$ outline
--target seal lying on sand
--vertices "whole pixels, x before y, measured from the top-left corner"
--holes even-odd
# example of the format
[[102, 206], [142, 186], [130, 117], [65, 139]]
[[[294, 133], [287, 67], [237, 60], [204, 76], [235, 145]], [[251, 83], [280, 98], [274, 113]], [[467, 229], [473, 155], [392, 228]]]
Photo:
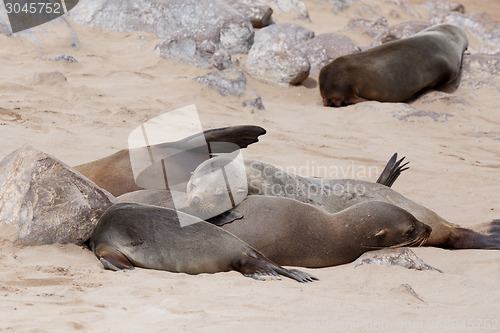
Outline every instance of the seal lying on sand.
[[181, 227], [178, 218], [178, 214], [184, 214], [167, 208], [136, 204], [121, 203], [111, 206], [101, 217], [89, 241], [90, 247], [106, 268], [113, 270], [133, 269], [133, 266], [191, 274], [212, 273], [234, 270], [238, 271], [247, 276], [257, 279], [263, 279], [263, 276], [275, 276], [282, 275], [300, 282], [309, 282], [318, 279], [302, 271], [286, 269], [275, 264], [229, 232], [194, 217], [184, 216], [193, 220], [193, 224]]
[[[424, 245], [459, 249], [469, 248], [494, 249], [500, 249], [500, 222], [496, 220], [491, 222], [475, 225], [472, 230], [460, 227], [447, 221], [432, 211], [412, 201], [385, 185], [358, 180], [346, 179], [310, 178], [287, 173], [265, 162], [246, 160], [245, 164], [246, 178], [240, 182], [248, 184], [248, 195], [265, 195], [289, 198], [316, 206], [330, 213], [336, 213], [362, 202], [373, 201], [384, 201], [397, 206], [409, 212], [419, 221], [431, 227], [433, 231]], [[221, 177], [208, 178], [209, 182], [204, 181], [194, 182], [198, 177], [196, 171], [192, 176], [190, 183], [195, 183], [194, 187], [188, 189], [189, 201], [194, 211], [198, 206], [213, 207], [215, 215], [222, 212], [217, 211], [217, 203], [222, 199], [212, 194], [227, 187], [225, 179]], [[203, 170], [203, 164], [199, 166], [199, 170]]]
[[319, 86], [324, 106], [340, 106], [368, 100], [374, 100], [382, 102], [401, 102], [406, 100], [425, 89], [440, 85], [444, 85], [454, 80], [458, 76], [462, 61], [462, 56], [468, 45], [468, 39], [464, 30], [458, 26], [447, 24], [442, 24], [430, 27], [408, 38], [389, 42], [361, 52], [339, 57], [321, 69], [319, 76]]
[[243, 214], [243, 218], [221, 226], [278, 264], [315, 268], [339, 265], [351, 262], [367, 251], [383, 248], [420, 245], [431, 235], [431, 228], [415, 219], [410, 213], [394, 205], [379, 201], [368, 201], [359, 203], [337, 213], [332, 214], [312, 205], [298, 203], [292, 199], [279, 197], [249, 196], [238, 205], [238, 210]]
[[[241, 125], [207, 130], [176, 142], [170, 142], [151, 146], [150, 149], [175, 148], [181, 150], [190, 151], [193, 158], [198, 159], [197, 163], [193, 163], [191, 159], [188, 166], [184, 168], [185, 172], [185, 182], [189, 179], [191, 173], [197, 165], [208, 158], [207, 153], [200, 153], [192, 149], [192, 142], [197, 141], [202, 134], [209, 147], [209, 153], [228, 153], [240, 148], [245, 148], [249, 145], [258, 141], [258, 137], [266, 132], [261, 126]], [[132, 170], [129, 148], [95, 161], [74, 167], [75, 169], [115, 196], [141, 189], [136, 183]], [[220, 143], [234, 143], [234, 145], [222, 144]]]

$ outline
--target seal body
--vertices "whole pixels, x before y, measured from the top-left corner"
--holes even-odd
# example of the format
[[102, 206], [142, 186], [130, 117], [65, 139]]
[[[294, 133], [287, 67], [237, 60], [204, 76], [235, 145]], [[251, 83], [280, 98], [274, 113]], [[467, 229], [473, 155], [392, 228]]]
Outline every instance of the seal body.
[[[91, 248], [106, 268], [114, 270], [131, 269], [135, 266], [146, 268], [192, 274], [224, 272], [222, 271], [236, 270], [247, 276], [261, 279], [261, 276], [281, 274], [301, 282], [311, 281], [315, 278], [306, 273], [295, 270], [289, 270], [274, 264], [257, 251], [233, 235], [228, 232], [192, 216], [166, 208], [132, 203], [120, 203], [109, 208], [100, 219], [89, 242]], [[179, 225], [179, 214], [184, 215], [183, 220], [192, 219], [191, 224], [184, 226]]]
[[245, 216], [221, 227], [247, 243], [278, 264], [316, 268], [339, 265], [351, 262], [367, 251], [381, 248], [420, 245], [429, 237], [432, 228], [420, 222], [408, 212], [394, 205], [379, 201], [370, 201], [359, 203], [338, 213], [332, 214], [314, 206], [283, 197], [249, 196], [236, 207]]
[[325, 106], [340, 106], [368, 100], [374, 100], [382, 102], [400, 102], [405, 101], [424, 89], [446, 84], [454, 80], [458, 76], [462, 61], [462, 56], [468, 45], [467, 35], [461, 27], [448, 24], [442, 24], [430, 27], [408, 38], [389, 42], [367, 50], [337, 58], [321, 69], [319, 76], [319, 88]]

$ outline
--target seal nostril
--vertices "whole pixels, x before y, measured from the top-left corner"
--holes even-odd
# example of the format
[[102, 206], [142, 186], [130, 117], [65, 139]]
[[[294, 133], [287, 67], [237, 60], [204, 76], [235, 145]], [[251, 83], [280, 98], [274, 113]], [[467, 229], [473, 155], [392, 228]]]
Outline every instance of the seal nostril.
[[201, 198], [197, 196], [194, 196], [192, 199], [192, 203], [195, 205], [197, 205], [201, 202]]

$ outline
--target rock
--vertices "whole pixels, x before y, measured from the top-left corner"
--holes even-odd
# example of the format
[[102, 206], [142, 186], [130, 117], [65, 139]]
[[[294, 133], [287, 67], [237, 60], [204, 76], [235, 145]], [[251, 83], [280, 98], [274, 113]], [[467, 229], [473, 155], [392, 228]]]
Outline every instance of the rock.
[[311, 64], [310, 75], [314, 75], [318, 74], [322, 67], [323, 67], [338, 57], [360, 51], [359, 47], [355, 45], [353, 41], [348, 37], [343, 35], [331, 33], [326, 33], [314, 37], [314, 38], [298, 45], [297, 48], [305, 54]]
[[477, 89], [486, 86], [496, 86], [498, 78], [500, 74], [500, 53], [492, 54], [464, 54], [460, 79], [460, 88]]
[[56, 62], [73, 63], [78, 63], [78, 61], [73, 57], [69, 55], [59, 54], [61, 55], [42, 56], [37, 57], [36, 60], [41, 61], [52, 61]]
[[225, 0], [225, 2], [236, 10], [242, 15], [247, 18], [251, 21], [254, 28], [261, 28], [273, 24], [272, 15], [273, 11], [271, 7], [259, 1], [255, 0]]
[[464, 6], [461, 4], [449, 1], [434, 0], [426, 2], [422, 5], [426, 9], [431, 17], [437, 17], [442, 16], [454, 11], [457, 12], [462, 13], [466, 12]]
[[473, 46], [469, 45], [469, 50], [475, 53], [483, 53], [492, 54], [500, 52], [500, 23], [482, 20], [476, 17], [463, 14], [456, 12], [452, 12], [442, 17], [433, 19], [433, 24], [445, 23], [457, 25], [463, 28], [478, 41], [485, 44], [485, 45], [476, 50]]
[[261, 98], [257, 94], [252, 88], [247, 87], [247, 81], [245, 76], [241, 70], [227, 69], [222, 71], [212, 71], [203, 76], [196, 78], [196, 80], [205, 86], [215, 89], [224, 97], [231, 95], [244, 100], [242, 104], [245, 106], [250, 106], [260, 110], [264, 109]]
[[100, 27], [106, 30], [123, 31], [127, 32], [138, 31], [144, 31], [156, 34], [164, 39], [156, 46], [155, 53], [172, 61], [187, 63], [201, 67], [209, 67], [212, 56], [216, 50], [223, 49], [230, 54], [241, 53], [247, 53], [253, 43], [254, 32], [252, 24], [249, 19], [243, 16], [231, 6], [216, 0], [197, 1], [193, 0], [122, 0], [118, 1], [110, 0], [83, 0], [70, 14], [71, 19], [80, 24]]
[[222, 50], [220, 50], [215, 52], [212, 59], [212, 63], [213, 67], [219, 70], [221, 70], [229, 68], [233, 66], [232, 60], [230, 54]]
[[435, 270], [442, 273], [442, 271], [427, 264], [417, 257], [413, 251], [407, 248], [390, 248], [388, 249], [384, 249], [366, 252], [353, 262], [354, 267], [358, 267], [367, 264], [372, 264], [388, 266], [401, 266], [408, 269], [425, 270]]
[[315, 34], [311, 31], [298, 25], [290, 24], [275, 24], [262, 29], [256, 33], [254, 44], [250, 50], [245, 66], [247, 73], [259, 80], [268, 83], [280, 86], [287, 86], [300, 83], [308, 77], [310, 68], [310, 64], [306, 55], [295, 46], [313, 38]]
[[300, 0], [259, 0], [260, 2], [270, 6], [275, 13], [288, 14], [293, 14], [296, 18], [309, 20], [309, 14], [306, 5]]
[[388, 26], [387, 20], [383, 17], [377, 16], [371, 19], [356, 18], [350, 19], [347, 25], [346, 29], [350, 31], [355, 31], [360, 32], [369, 36], [373, 38], [377, 38], [379, 36], [387, 30]]
[[13, 227], [17, 231], [7, 237], [9, 241], [24, 245], [34, 245], [58, 243], [71, 243], [82, 244], [89, 238], [101, 215], [116, 199], [108, 192], [100, 188], [91, 181], [62, 162], [28, 145], [24, 145], [3, 159], [0, 163], [0, 225]]
[[385, 42], [407, 38], [433, 25], [429, 22], [421, 21], [406, 21], [408, 22], [403, 22], [397, 25], [387, 28], [385, 32], [381, 33], [378, 37], [377, 36], [379, 44], [385, 43]]

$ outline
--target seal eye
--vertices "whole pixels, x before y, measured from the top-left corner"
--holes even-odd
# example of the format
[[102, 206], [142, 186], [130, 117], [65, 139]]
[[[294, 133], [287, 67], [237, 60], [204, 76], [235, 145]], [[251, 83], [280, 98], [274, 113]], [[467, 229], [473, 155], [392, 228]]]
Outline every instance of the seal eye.
[[414, 232], [415, 230], [415, 226], [413, 223], [404, 234], [407, 235], [408, 235]]

